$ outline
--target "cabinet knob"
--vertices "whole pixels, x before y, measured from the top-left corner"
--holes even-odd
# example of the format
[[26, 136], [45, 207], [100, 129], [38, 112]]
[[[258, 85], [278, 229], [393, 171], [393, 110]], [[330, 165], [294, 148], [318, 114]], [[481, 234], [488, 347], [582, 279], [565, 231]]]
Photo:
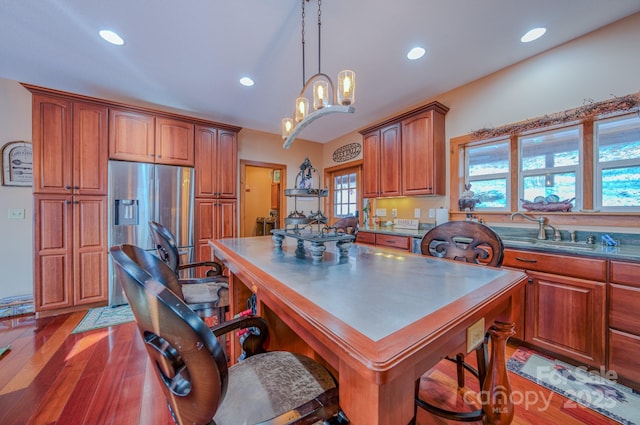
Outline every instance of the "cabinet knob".
[[66, 200], [65, 202], [67, 205], [71, 204], [71, 201], [70, 200]]
[[528, 278], [527, 281], [528, 284], [533, 284], [533, 280], [532, 278]]
[[79, 201], [73, 201], [74, 204], [79, 204]]
[[79, 189], [79, 185], [78, 187], [77, 185], [73, 187], [76, 191], [77, 190]]
[[70, 185], [66, 185], [65, 188], [65, 189], [70, 190], [71, 188], [71, 186]]

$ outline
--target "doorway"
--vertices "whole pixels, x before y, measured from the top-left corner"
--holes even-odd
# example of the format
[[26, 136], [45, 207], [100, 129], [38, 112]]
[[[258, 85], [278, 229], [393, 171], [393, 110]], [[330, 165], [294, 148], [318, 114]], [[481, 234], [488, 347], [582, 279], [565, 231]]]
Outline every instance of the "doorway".
[[254, 161], [240, 160], [240, 237], [268, 235], [272, 228], [281, 228], [286, 207], [284, 200], [284, 186], [286, 182], [286, 164], [280, 164]]

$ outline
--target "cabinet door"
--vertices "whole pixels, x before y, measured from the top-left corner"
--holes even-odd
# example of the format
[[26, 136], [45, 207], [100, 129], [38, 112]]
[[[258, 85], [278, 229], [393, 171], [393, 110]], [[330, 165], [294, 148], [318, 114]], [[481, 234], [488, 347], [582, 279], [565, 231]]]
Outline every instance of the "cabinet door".
[[402, 187], [404, 195], [428, 195], [437, 193], [436, 180], [442, 180], [438, 174], [443, 174], [444, 157], [437, 159], [435, 155], [432, 120], [433, 112], [427, 112], [403, 121], [402, 134]]
[[379, 175], [378, 171], [380, 166], [379, 164], [380, 142], [380, 135], [379, 131], [374, 131], [363, 136], [363, 198], [375, 198], [379, 196]]
[[535, 272], [528, 272], [529, 278], [526, 293], [527, 298], [525, 340], [539, 347], [595, 367], [603, 366], [605, 359], [605, 316], [606, 288], [604, 283]]
[[107, 198], [103, 196], [73, 196], [73, 214], [74, 242], [73, 246], [74, 300], [74, 305], [108, 301], [107, 274]]
[[237, 237], [237, 200], [221, 199], [217, 203], [217, 207], [216, 212], [217, 216], [216, 223], [216, 239], [233, 238]]
[[34, 298], [36, 311], [40, 311], [67, 307], [72, 305], [72, 249], [72, 213], [71, 196], [55, 195], [36, 195], [34, 197], [34, 252], [35, 256], [34, 269]]
[[107, 107], [88, 103], [74, 102], [73, 107], [73, 190], [75, 194], [90, 195], [107, 195], [108, 191], [107, 173], [108, 161], [108, 111]]
[[72, 178], [72, 102], [59, 97], [34, 94], [32, 98], [33, 166], [33, 193], [71, 194]]
[[401, 195], [401, 181], [400, 177], [401, 167], [401, 131], [400, 123], [380, 129], [380, 150], [379, 161], [380, 167], [379, 171], [380, 175], [380, 196], [397, 196]]
[[184, 121], [168, 118], [156, 117], [155, 144], [155, 162], [164, 164], [184, 166], [194, 166], [194, 124]]
[[146, 162], [153, 163], [155, 152], [155, 116], [127, 110], [111, 109], [109, 116], [109, 155], [110, 159], [126, 160], [140, 162]]
[[195, 131], [195, 197], [207, 197], [214, 198], [216, 190], [216, 172], [217, 165], [215, 161], [216, 154], [217, 134], [217, 129], [212, 127], [196, 126]]
[[217, 148], [215, 154], [215, 158], [217, 183], [216, 188], [217, 196], [223, 198], [237, 198], [237, 174], [238, 166], [237, 153], [238, 149], [237, 144], [237, 133], [233, 131], [223, 130], [219, 130], [218, 135]]

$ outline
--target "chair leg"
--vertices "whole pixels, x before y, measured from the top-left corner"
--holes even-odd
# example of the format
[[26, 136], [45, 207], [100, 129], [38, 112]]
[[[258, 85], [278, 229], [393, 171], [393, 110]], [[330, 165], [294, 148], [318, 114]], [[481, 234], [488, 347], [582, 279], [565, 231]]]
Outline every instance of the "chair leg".
[[463, 388], [465, 385], [464, 360], [464, 356], [460, 353], [458, 353], [455, 360], [457, 372], [457, 382], [458, 388]]

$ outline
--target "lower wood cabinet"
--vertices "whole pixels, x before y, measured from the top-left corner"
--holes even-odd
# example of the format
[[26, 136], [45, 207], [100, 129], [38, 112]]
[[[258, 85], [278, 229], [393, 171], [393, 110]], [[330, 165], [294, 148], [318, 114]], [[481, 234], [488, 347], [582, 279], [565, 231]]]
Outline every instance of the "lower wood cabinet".
[[603, 259], [582, 258], [570, 256], [506, 249], [503, 266], [518, 268], [526, 271], [529, 280], [526, 288], [524, 341], [542, 349], [597, 368], [604, 365], [606, 360], [606, 279], [607, 261]]
[[34, 248], [36, 260], [34, 264], [34, 288], [35, 308], [37, 312], [70, 308], [75, 306], [106, 302], [108, 300], [107, 271], [107, 196], [94, 196], [34, 195]]
[[359, 231], [356, 238], [356, 242], [376, 245], [400, 249], [408, 251], [411, 251], [412, 238], [407, 236], [393, 235], [371, 232]]
[[215, 239], [230, 238], [237, 237], [237, 200], [233, 199], [222, 199], [196, 198], [195, 203], [195, 227], [196, 261], [208, 261], [212, 258], [209, 240]]
[[609, 331], [608, 370], [617, 374], [620, 382], [640, 389], [640, 333], [640, 263], [635, 263], [616, 261], [610, 261], [609, 306]]

